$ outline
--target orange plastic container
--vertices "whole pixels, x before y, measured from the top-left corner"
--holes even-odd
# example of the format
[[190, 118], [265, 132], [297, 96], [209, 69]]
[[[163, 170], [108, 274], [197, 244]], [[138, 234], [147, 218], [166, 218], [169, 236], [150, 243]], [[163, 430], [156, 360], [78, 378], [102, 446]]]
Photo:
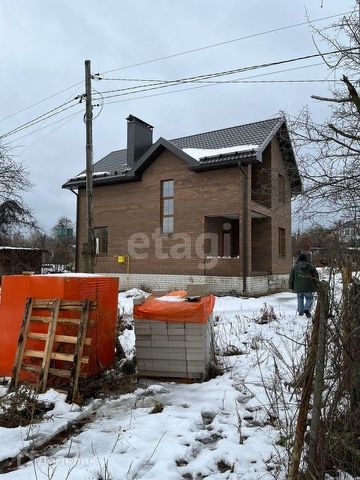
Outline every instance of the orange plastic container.
[[[10, 376], [12, 372], [18, 340], [26, 299], [30, 297], [42, 299], [59, 298], [63, 300], [89, 300], [98, 302], [96, 310], [91, 312], [90, 317], [92, 325], [88, 330], [88, 337], [92, 338], [91, 344], [83, 354], [89, 356], [89, 362], [82, 371], [88, 375], [95, 375], [114, 364], [118, 299], [118, 279], [113, 277], [74, 275], [69, 275], [18, 275], [2, 277], [0, 312], [0, 376]], [[62, 325], [60, 333], [67, 335], [74, 335], [74, 327]], [[26, 348], [40, 350], [39, 340], [28, 340]], [[39, 322], [32, 322], [37, 332], [46, 332], [46, 325]]]
[[[213, 310], [215, 302], [215, 298], [212, 294], [207, 296], [202, 297], [199, 302], [173, 301], [168, 301], [160, 300], [151, 296], [147, 297], [142, 304], [134, 307], [134, 318], [137, 319], [164, 321], [175, 323], [206, 323]], [[164, 296], [177, 297], [183, 299], [187, 296], [187, 292], [183, 290], [174, 291]]]

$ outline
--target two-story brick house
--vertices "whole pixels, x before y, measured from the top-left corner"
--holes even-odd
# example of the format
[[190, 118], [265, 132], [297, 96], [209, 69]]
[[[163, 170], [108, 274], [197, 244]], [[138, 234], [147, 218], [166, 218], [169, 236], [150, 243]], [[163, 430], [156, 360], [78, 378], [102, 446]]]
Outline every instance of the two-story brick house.
[[[161, 137], [153, 144], [153, 127], [132, 115], [128, 117], [128, 148], [112, 152], [94, 164], [94, 220], [97, 251], [96, 272], [118, 273], [127, 287], [145, 285], [151, 287], [184, 287], [188, 282], [206, 281], [217, 291], [259, 292], [282, 286], [291, 267], [291, 197], [301, 191], [301, 183], [285, 119], [281, 117], [249, 124], [168, 140]], [[77, 264], [79, 272], [83, 269], [82, 246], [86, 240], [85, 175], [81, 174], [66, 182], [62, 187], [77, 191]], [[125, 256], [125, 264], [118, 263], [116, 256]]]

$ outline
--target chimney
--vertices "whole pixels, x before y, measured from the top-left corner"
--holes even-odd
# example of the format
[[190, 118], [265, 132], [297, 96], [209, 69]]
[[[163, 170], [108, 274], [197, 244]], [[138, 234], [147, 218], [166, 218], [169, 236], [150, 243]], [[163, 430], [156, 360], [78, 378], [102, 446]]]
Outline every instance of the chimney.
[[136, 117], [130, 114], [127, 118], [127, 163], [129, 167], [132, 167], [153, 144], [153, 126]]

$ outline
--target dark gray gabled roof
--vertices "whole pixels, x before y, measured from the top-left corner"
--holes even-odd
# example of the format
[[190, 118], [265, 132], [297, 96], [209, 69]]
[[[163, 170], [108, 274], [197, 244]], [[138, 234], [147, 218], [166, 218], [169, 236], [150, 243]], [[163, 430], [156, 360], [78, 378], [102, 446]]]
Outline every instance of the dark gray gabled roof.
[[127, 168], [127, 149], [120, 150], [114, 151], [110, 153], [94, 164], [94, 172], [102, 172], [106, 171], [112, 174], [117, 174], [114, 172], [120, 173]]
[[252, 144], [261, 145], [266, 141], [276, 127], [285, 120], [282, 116], [276, 118], [262, 121], [228, 128], [211, 131], [185, 137], [177, 138], [169, 141], [181, 149], [185, 148], [216, 149], [241, 145], [248, 145]]
[[[140, 180], [142, 172], [154, 159], [158, 152], [166, 148], [171, 150], [186, 161], [191, 169], [198, 171], [216, 168], [223, 168], [235, 165], [241, 162], [261, 160], [261, 154], [273, 137], [279, 132], [285, 128], [287, 138], [286, 122], [284, 116], [243, 125], [216, 130], [174, 139], [168, 141], [162, 138], [155, 142], [152, 146], [135, 165], [132, 169], [128, 168], [126, 161], [127, 157], [127, 149], [112, 152], [94, 164], [94, 172], [106, 172], [106, 175], [94, 177], [94, 185], [132, 181]], [[247, 151], [205, 156], [196, 161], [182, 149], [192, 148], [199, 149], [220, 149], [233, 147], [242, 145], [253, 145], [258, 147]], [[77, 188], [83, 186], [85, 182], [84, 178], [78, 178], [74, 177], [64, 184], [63, 188]], [[298, 177], [295, 159], [291, 147], [289, 137], [286, 154], [288, 163], [293, 166]], [[294, 190], [298, 191], [301, 186], [300, 176], [294, 182]]]

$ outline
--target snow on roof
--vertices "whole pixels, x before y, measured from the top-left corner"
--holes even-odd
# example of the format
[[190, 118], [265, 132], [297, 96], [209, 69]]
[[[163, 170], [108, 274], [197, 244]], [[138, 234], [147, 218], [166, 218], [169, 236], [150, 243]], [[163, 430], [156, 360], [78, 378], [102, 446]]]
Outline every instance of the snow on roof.
[[242, 145], [222, 148], [216, 149], [209, 149], [187, 148], [181, 149], [187, 154], [193, 158], [197, 160], [204, 158], [214, 157], [227, 154], [238, 153], [249, 152], [253, 150], [257, 150], [260, 145], [251, 144], [247, 145]]
[[[111, 175], [111, 172], [107, 171], [103, 171], [101, 172], [93, 172], [93, 177], [97, 177]], [[86, 177], [86, 173], [82, 173], [73, 178], [84, 178]]]

